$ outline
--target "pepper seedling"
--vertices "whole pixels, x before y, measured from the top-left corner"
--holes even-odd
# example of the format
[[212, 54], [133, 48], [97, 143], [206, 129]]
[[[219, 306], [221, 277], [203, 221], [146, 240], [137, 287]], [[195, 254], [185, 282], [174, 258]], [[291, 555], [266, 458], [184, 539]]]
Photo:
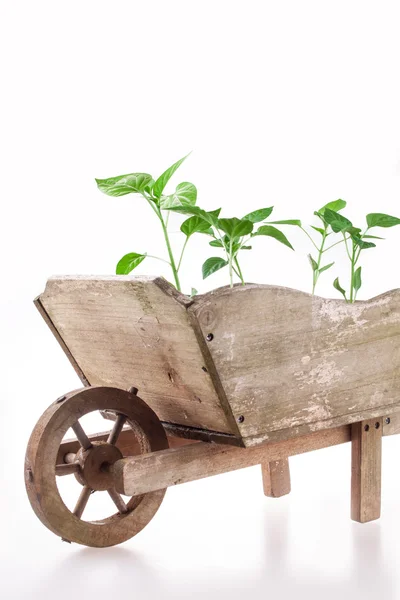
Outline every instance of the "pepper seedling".
[[[181, 286], [179, 278], [179, 272], [188, 240], [194, 232], [190, 230], [190, 224], [186, 224], [186, 230], [180, 229], [185, 233], [186, 237], [178, 259], [174, 256], [168, 232], [168, 225], [169, 209], [175, 206], [195, 206], [197, 199], [197, 189], [192, 183], [184, 182], [178, 184], [174, 193], [169, 195], [164, 194], [165, 187], [173, 175], [187, 157], [187, 155], [172, 165], [155, 180], [149, 173], [134, 173], [103, 179], [96, 179], [97, 187], [104, 193], [113, 197], [117, 197], [132, 194], [140, 195], [148, 202], [160, 222], [166, 245], [169, 260], [145, 253], [132, 252], [123, 256], [117, 264], [116, 274], [128, 274], [144, 261], [145, 257], [158, 259], [170, 265], [177, 290], [181, 291]], [[197, 231], [202, 232], [200, 227]]]
[[[223, 268], [228, 266], [229, 274], [229, 285], [233, 287], [234, 273], [244, 286], [245, 282], [238, 256], [242, 250], [251, 250], [250, 240], [257, 236], [267, 236], [275, 239], [293, 250], [292, 245], [284, 234], [270, 223], [264, 222], [272, 213], [273, 207], [258, 209], [240, 218], [219, 218], [220, 208], [216, 211], [207, 212], [196, 206], [174, 206], [168, 209], [182, 214], [191, 215], [185, 223], [191, 224], [190, 231], [198, 231], [213, 236], [210, 246], [223, 249], [225, 257], [214, 256], [207, 259], [202, 266], [203, 279]], [[262, 223], [255, 232], [254, 229], [257, 223]]]
[[376, 246], [375, 242], [365, 241], [370, 239], [379, 240], [383, 238], [367, 233], [373, 228], [377, 227], [388, 228], [400, 224], [400, 219], [396, 217], [381, 213], [371, 213], [366, 216], [367, 227], [363, 233], [361, 229], [353, 226], [351, 221], [336, 211], [328, 209], [324, 213], [324, 219], [330, 226], [334, 232], [342, 235], [347, 255], [349, 259], [351, 267], [350, 272], [350, 290], [347, 297], [346, 290], [340, 285], [339, 278], [334, 279], [333, 285], [343, 296], [346, 301], [350, 303], [355, 302], [358, 292], [362, 285], [362, 267], [357, 265], [362, 251]]
[[312, 271], [312, 294], [314, 294], [318, 280], [321, 274], [331, 268], [334, 264], [334, 262], [322, 265], [323, 255], [338, 244], [343, 243], [342, 239], [326, 248], [326, 243], [328, 238], [333, 232], [324, 216], [326, 210], [332, 210], [339, 211], [346, 207], [346, 201], [339, 199], [328, 203], [314, 213], [322, 222], [323, 227], [318, 227], [311, 225], [310, 227], [320, 235], [320, 239], [317, 243], [312, 236], [302, 224], [301, 220], [284, 220], [271, 222], [272, 224], [291, 225], [299, 227], [307, 236], [313, 245], [317, 253], [315, 259], [310, 252], [308, 257]]

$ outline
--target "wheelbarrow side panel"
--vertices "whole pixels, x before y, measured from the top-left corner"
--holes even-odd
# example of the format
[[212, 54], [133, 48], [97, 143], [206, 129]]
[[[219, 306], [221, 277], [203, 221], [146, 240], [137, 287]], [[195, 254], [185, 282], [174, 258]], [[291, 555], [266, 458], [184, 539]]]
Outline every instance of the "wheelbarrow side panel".
[[50, 278], [45, 290], [36, 303], [76, 369], [90, 385], [103, 385], [126, 389], [132, 386], [139, 388], [139, 394], [151, 407], [162, 421], [199, 429], [230, 434], [238, 434], [230, 409], [221, 391], [216, 390], [212, 376], [213, 365], [204, 341], [202, 350], [187, 308], [193, 301], [178, 292], [162, 278], [119, 276], [64, 276]]
[[261, 285], [247, 285], [220, 289], [197, 298], [188, 310], [194, 313], [205, 337], [210, 339], [208, 347], [245, 445], [250, 446], [269, 441], [278, 441], [291, 437], [389, 414], [400, 407], [400, 290], [394, 290], [369, 301], [347, 304], [341, 300], [324, 299], [286, 288]]

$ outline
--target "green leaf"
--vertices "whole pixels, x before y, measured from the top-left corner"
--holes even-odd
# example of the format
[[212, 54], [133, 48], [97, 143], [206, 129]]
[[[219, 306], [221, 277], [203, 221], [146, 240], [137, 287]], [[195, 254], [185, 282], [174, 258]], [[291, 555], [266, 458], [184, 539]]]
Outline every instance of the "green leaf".
[[251, 235], [256, 236], [263, 235], [275, 238], [277, 240], [283, 244], [294, 250], [288, 239], [286, 237], [281, 231], [274, 227], [269, 225], [262, 225], [256, 232]]
[[316, 226], [311, 226], [314, 230], [318, 232], [322, 235], [325, 235], [325, 231], [321, 228], [315, 227]]
[[209, 242], [209, 245], [213, 247], [218, 247], [223, 248], [224, 246], [220, 240], [214, 240]]
[[394, 226], [400, 224], [400, 219], [396, 217], [385, 214], [379, 213], [369, 213], [366, 218], [368, 227], [370, 228], [375, 227], [382, 227], [386, 228]]
[[370, 235], [364, 235], [363, 234], [362, 239], [368, 238], [371, 239], [376, 239], [382, 240], [386, 239], [378, 236]]
[[302, 227], [302, 224], [300, 220], [295, 220], [295, 219], [293, 220], [283, 220], [270, 222], [268, 223], [275, 224], [292, 225], [300, 227]]
[[218, 219], [218, 228], [225, 232], [230, 238], [239, 238], [252, 232], [254, 225], [252, 222], [246, 219], [240, 219], [236, 218], [224, 219]]
[[316, 261], [315, 261], [311, 255], [312, 254], [308, 254], [308, 258], [310, 263], [313, 270], [314, 271], [318, 271], [318, 265]]
[[146, 258], [147, 254], [129, 253], [124, 256], [121, 259], [118, 263], [116, 269], [116, 274], [128, 274], [132, 271]]
[[161, 196], [159, 203], [161, 208], [165, 210], [169, 209], [173, 207], [185, 205], [195, 205], [197, 198], [197, 190], [195, 186], [191, 183], [187, 182], [183, 182], [178, 185], [175, 190], [174, 194], [167, 196]]
[[343, 231], [346, 233], [349, 233], [353, 238], [353, 236], [360, 237], [361, 229], [352, 226], [347, 228]]
[[214, 217], [218, 218], [221, 211], [221, 208], [217, 209], [216, 209], [212, 211], [208, 211], [208, 214]]
[[346, 218], [338, 213], [326, 207], [323, 214], [324, 220], [330, 225], [332, 229], [335, 233], [342, 232], [349, 228], [353, 226], [351, 222]]
[[361, 267], [362, 266], [358, 267], [354, 274], [353, 281], [353, 285], [354, 289], [356, 292], [360, 289], [362, 284], [361, 273]]
[[271, 207], [267, 208], [259, 209], [248, 214], [243, 217], [243, 219], [249, 220], [253, 223], [257, 223], [262, 221], [266, 219], [272, 212], [274, 207]]
[[186, 156], [179, 160], [166, 170], [155, 182], [153, 186], [153, 193], [156, 198], [160, 198], [163, 192], [166, 185], [171, 178], [175, 172], [184, 161], [188, 157], [190, 153], [186, 155]]
[[252, 246], [244, 245], [243, 247], [242, 245], [240, 249], [243, 250], [251, 250], [252, 248]]
[[144, 173], [130, 173], [132, 174], [122, 175], [106, 179], [95, 179], [99, 190], [108, 195], [113, 197], [117, 197], [132, 193], [141, 193], [150, 185], [152, 185], [153, 180], [151, 175]]
[[332, 267], [335, 263], [333, 262], [329, 264], [324, 266], [319, 269], [319, 273], [321, 273], [327, 270]]
[[360, 237], [356, 236], [352, 236], [352, 239], [354, 242], [361, 250], [370, 248], [375, 247], [377, 245], [371, 242], [364, 242]]
[[318, 212], [322, 215], [324, 215], [325, 210], [328, 209], [337, 212], [341, 210], [346, 207], [347, 204], [345, 200], [339, 199], [338, 200], [332, 201], [323, 206]]
[[224, 267], [228, 265], [227, 261], [219, 257], [211, 257], [204, 262], [202, 269], [203, 279], [207, 278], [210, 275], [214, 273]]
[[191, 290], [190, 298], [191, 297], [193, 297], [197, 295], [198, 294], [198, 290], [196, 288], [192, 287]]
[[202, 233], [212, 235], [213, 233], [212, 229], [210, 228], [210, 224], [201, 217], [197, 216], [192, 216], [183, 222], [180, 229], [188, 238], [195, 233]]
[[345, 300], [347, 300], [346, 297], [346, 293], [344, 289], [341, 286], [339, 282], [339, 278], [336, 278], [333, 283], [334, 288], [340, 292], [343, 295]]
[[174, 206], [167, 209], [181, 214], [198, 216], [202, 218], [210, 224], [217, 227], [218, 225], [217, 211], [210, 211], [208, 212], [196, 206], [186, 205], [180, 206]]

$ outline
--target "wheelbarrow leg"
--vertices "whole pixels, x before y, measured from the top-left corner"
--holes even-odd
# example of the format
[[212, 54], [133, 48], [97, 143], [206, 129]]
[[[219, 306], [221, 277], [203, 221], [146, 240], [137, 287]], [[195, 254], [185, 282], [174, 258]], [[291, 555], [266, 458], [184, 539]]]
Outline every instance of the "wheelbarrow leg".
[[288, 458], [283, 458], [279, 460], [261, 463], [264, 493], [267, 496], [277, 498], [289, 494], [291, 490], [289, 465]]
[[383, 418], [376, 418], [352, 424], [352, 466], [351, 489], [351, 518], [355, 521], [363, 523], [378, 519], [381, 512], [381, 463]]

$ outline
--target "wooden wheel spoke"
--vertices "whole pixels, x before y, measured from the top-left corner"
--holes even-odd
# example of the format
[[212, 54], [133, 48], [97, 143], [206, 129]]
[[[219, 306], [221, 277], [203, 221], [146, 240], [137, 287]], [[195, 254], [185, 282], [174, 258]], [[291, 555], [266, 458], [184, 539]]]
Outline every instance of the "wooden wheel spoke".
[[80, 467], [79, 463], [71, 463], [67, 464], [57, 464], [55, 468], [55, 474], [58, 476], [63, 476], [75, 473], [79, 471]]
[[118, 414], [116, 420], [107, 440], [107, 443], [114, 445], [115, 445], [126, 421], [126, 416], [122, 414]]
[[117, 508], [120, 513], [123, 514], [128, 512], [128, 508], [126, 504], [119, 493], [117, 492], [112, 488], [108, 490], [107, 490], [110, 496]]
[[72, 426], [72, 428], [81, 446], [86, 450], [90, 449], [92, 446], [92, 444], [89, 439], [78, 420]]
[[79, 518], [81, 518], [87, 504], [90, 496], [92, 492], [92, 489], [88, 486], [84, 486], [78, 499], [77, 503], [73, 512], [73, 514]]

